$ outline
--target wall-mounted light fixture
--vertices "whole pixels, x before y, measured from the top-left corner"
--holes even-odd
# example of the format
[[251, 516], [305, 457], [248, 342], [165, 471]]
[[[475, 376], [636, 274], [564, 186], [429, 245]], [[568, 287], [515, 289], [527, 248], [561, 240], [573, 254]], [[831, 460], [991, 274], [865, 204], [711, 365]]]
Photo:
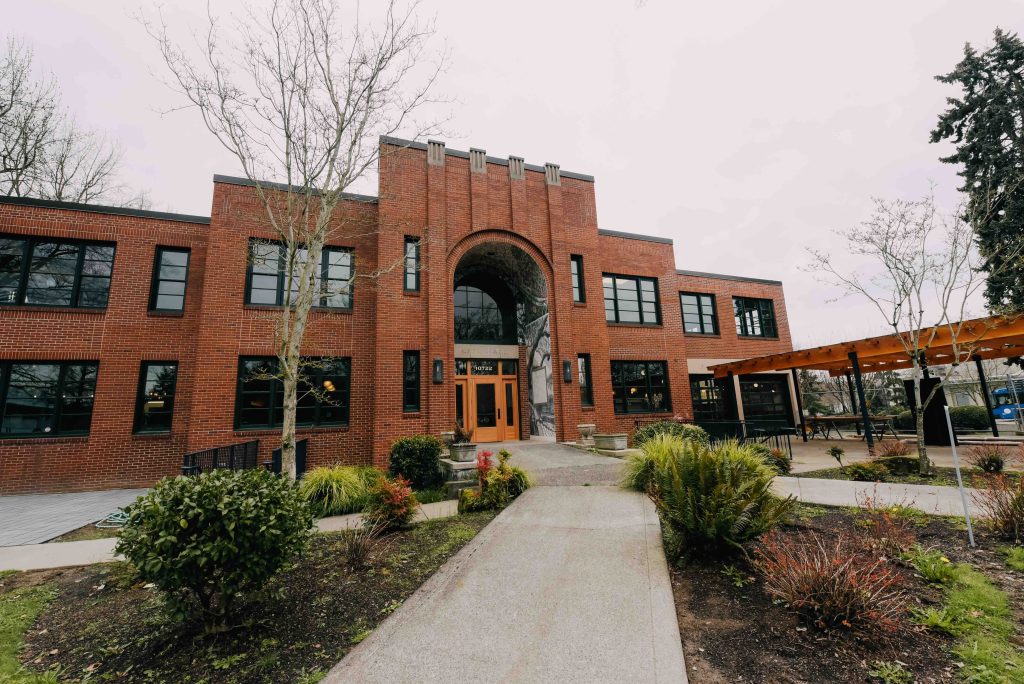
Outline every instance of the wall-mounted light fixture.
[[570, 360], [563, 360], [563, 374], [565, 383], [572, 383], [572, 364]]
[[443, 384], [443, 360], [439, 358], [433, 360], [433, 384]]

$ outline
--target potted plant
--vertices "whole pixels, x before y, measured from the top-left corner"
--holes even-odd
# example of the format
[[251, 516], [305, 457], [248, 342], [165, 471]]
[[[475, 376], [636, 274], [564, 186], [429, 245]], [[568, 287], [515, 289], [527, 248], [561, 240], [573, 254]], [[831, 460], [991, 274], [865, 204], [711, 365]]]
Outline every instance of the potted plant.
[[476, 457], [476, 444], [471, 442], [472, 434], [463, 429], [461, 425], [456, 425], [452, 435], [452, 440], [449, 449], [451, 454], [452, 460], [459, 462], [468, 462], [475, 461]]

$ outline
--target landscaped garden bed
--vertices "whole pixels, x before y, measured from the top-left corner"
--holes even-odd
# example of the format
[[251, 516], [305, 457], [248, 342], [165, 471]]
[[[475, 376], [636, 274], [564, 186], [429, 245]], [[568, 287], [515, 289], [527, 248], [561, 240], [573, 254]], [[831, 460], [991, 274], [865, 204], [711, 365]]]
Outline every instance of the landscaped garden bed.
[[[904, 474], [889, 472], [883, 477], [885, 482], [904, 484], [913, 484], [957, 487], [955, 469], [951, 467], [934, 467], [934, 476], [923, 476], [917, 473]], [[793, 477], [841, 480], [858, 480], [857, 471], [849, 467], [837, 468], [839, 467], [794, 473]], [[970, 467], [962, 467], [961, 473], [965, 487], [982, 488], [987, 487], [987, 474], [980, 470]], [[1018, 472], [1006, 471], [1005, 476], [1014, 481], [1019, 480], [1022, 474]]]
[[[372, 547], [365, 569], [354, 571], [345, 567], [345, 540], [351, 533], [316, 534], [293, 568], [274, 577], [266, 591], [239, 599], [231, 629], [204, 636], [198, 625], [176, 619], [165, 610], [161, 592], [138, 580], [130, 564], [116, 563], [57, 570], [19, 573], [0, 578], [0, 607], [30, 623], [23, 635], [24, 647], [17, 656], [28, 671], [38, 674], [58, 667], [64, 680], [114, 680], [128, 682], [311, 682], [316, 681], [385, 618], [494, 517], [495, 512], [482, 512], [423, 522], [379, 539]], [[14, 676], [13, 682], [50, 681], [24, 673]], [[0, 651], [0, 680], [7, 672], [3, 657]], [[35, 621], [23, 617], [38, 611]]]

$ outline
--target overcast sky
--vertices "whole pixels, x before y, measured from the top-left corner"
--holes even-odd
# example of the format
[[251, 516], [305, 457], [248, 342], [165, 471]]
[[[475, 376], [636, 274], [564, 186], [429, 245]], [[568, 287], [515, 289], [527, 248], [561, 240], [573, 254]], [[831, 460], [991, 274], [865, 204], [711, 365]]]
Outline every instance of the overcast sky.
[[[520, 155], [529, 163], [555, 162], [564, 169], [595, 175], [599, 227], [673, 238], [678, 267], [783, 280], [795, 344], [801, 347], [884, 332], [878, 314], [857, 299], [828, 304], [831, 293], [800, 268], [809, 261], [804, 246], [839, 247], [830, 230], [850, 226], [867, 217], [871, 196], [917, 198], [935, 181], [941, 200], [951, 205], [958, 182], [955, 169], [938, 161], [950, 148], [928, 143], [928, 134], [952, 89], [933, 80], [961, 59], [964, 42], [987, 46], [995, 26], [1018, 32], [1024, 23], [1024, 1], [889, 0], [840, 3], [811, 1], [681, 2], [674, 0], [531, 1], [501, 2], [422, 2], [452, 56], [440, 90], [455, 100], [449, 148], [479, 147], [496, 156]], [[53, 73], [81, 124], [105, 132], [124, 146], [126, 181], [148, 191], [157, 209], [209, 215], [213, 173], [238, 174], [237, 166], [206, 132], [194, 111], [160, 114], [180, 102], [158, 79], [163, 68], [155, 48], [132, 16], [152, 4], [119, 0], [23, 0], [4, 8], [3, 30], [20, 36], [35, 49], [37, 66]], [[166, 11], [174, 22], [202, 19], [206, 2], [173, 0]], [[355, 190], [376, 194], [375, 178]], [[228, 8], [238, 3], [217, 1], [214, 7]]]

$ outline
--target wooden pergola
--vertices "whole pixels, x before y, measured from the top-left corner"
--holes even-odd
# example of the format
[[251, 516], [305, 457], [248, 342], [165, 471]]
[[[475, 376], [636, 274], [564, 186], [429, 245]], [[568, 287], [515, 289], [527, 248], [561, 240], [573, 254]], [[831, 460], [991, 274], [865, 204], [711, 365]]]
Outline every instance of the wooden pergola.
[[[914, 364], [901, 337], [911, 340], [911, 333], [902, 332], [718, 364], [710, 367], [716, 378], [721, 378], [768, 371], [789, 371], [793, 374], [802, 429], [805, 425], [797, 372], [804, 369], [828, 371], [832, 376], [845, 376], [853, 379], [869, 449], [873, 444], [861, 374], [910, 368]], [[998, 435], [981, 360], [1024, 356], [1024, 317], [992, 316], [919, 330], [922, 345], [928, 344], [921, 354], [925, 366], [935, 366], [975, 362], [993, 434]]]

